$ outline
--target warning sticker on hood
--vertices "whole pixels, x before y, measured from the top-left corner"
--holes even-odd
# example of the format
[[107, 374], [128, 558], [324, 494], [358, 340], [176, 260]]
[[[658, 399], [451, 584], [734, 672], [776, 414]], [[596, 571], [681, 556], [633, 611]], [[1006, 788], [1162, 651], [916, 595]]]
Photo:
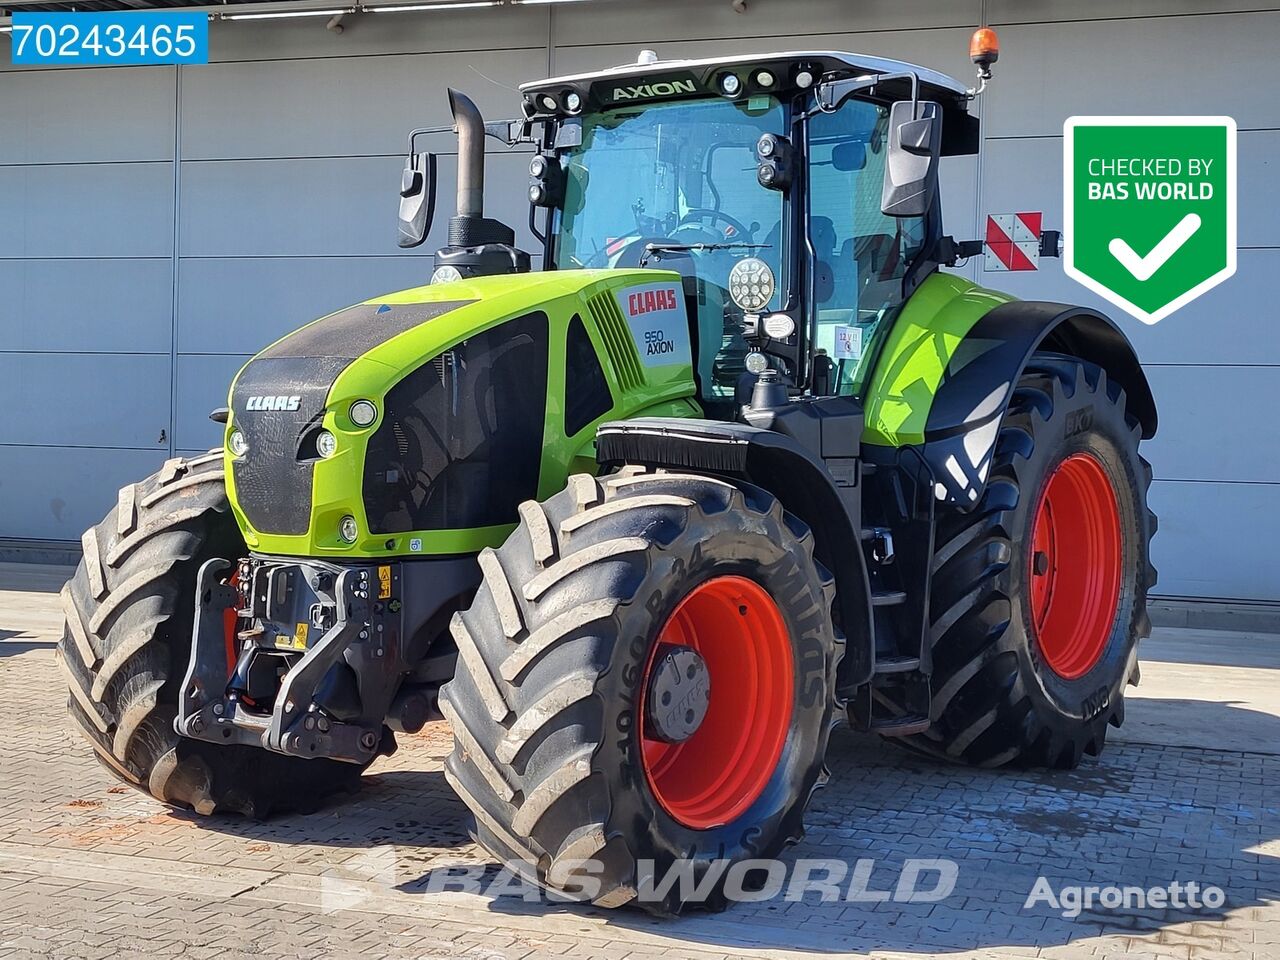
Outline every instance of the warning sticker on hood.
[[692, 364], [690, 335], [684, 299], [678, 283], [663, 282], [630, 287], [617, 291], [616, 296], [623, 314], [626, 318], [639, 355], [645, 366], [649, 367], [673, 364]]

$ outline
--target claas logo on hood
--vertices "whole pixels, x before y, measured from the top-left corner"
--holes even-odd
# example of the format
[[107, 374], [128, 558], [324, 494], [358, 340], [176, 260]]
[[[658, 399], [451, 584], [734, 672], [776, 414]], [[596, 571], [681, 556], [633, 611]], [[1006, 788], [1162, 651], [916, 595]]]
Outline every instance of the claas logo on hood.
[[245, 411], [296, 411], [300, 408], [301, 396], [250, 396], [246, 403]]

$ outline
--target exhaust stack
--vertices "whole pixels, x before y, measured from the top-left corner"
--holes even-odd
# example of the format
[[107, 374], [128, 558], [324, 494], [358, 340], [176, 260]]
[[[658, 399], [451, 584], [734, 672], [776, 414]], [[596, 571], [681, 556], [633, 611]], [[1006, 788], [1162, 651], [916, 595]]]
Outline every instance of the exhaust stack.
[[481, 113], [471, 99], [457, 90], [450, 88], [447, 93], [458, 137], [458, 173], [456, 218], [481, 219], [483, 215], [485, 129]]

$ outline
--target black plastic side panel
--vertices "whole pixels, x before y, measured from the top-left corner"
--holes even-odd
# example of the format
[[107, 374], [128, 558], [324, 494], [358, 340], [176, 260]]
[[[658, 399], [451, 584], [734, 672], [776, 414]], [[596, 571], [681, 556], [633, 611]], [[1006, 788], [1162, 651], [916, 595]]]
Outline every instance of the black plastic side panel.
[[[255, 530], [283, 535], [305, 535], [310, 525], [314, 459], [298, 459], [302, 437], [320, 423], [332, 383], [350, 361], [341, 357], [276, 357], [251, 360], [237, 379], [231, 400], [235, 424], [249, 442], [246, 456], [231, 461], [238, 503]], [[296, 409], [248, 410], [250, 398], [296, 399]]]
[[691, 419], [639, 418], [602, 424], [597, 433], [597, 457], [602, 466], [611, 467], [626, 463], [679, 468], [751, 482], [778, 497], [787, 510], [809, 525], [815, 537], [815, 557], [835, 575], [837, 586], [836, 614], [847, 639], [846, 654], [840, 668], [842, 689], [867, 681], [874, 667], [874, 643], [869, 580], [860, 543], [861, 518], [849, 511], [822, 459], [785, 434], [737, 423]]
[[522, 501], [536, 496], [543, 449], [548, 369], [548, 321], [545, 313], [533, 312], [474, 335], [411, 372], [385, 394], [383, 422], [368, 441], [363, 478], [363, 498], [370, 531], [383, 534], [422, 530], [474, 528], [510, 522]]
[[1142, 423], [1144, 439], [1154, 436], [1158, 423], [1152, 392], [1134, 350], [1124, 333], [1110, 320], [1084, 308], [1042, 301], [1012, 301], [995, 307], [976, 323], [954, 354], [932, 404], [926, 425], [923, 452], [947, 500], [966, 509], [979, 502], [1000, 424], [1016, 383], [1032, 354], [1038, 350], [1062, 352], [1099, 365], [1126, 390], [1128, 410]]

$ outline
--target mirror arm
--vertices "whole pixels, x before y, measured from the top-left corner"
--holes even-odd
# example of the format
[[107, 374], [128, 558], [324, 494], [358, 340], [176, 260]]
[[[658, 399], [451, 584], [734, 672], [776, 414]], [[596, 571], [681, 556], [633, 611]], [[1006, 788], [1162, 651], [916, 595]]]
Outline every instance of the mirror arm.
[[408, 141], [407, 156], [413, 156], [416, 152], [416, 141], [418, 137], [428, 135], [451, 132], [455, 131], [452, 124], [442, 126], [418, 128], [411, 130], [408, 136]]
[[486, 123], [484, 129], [486, 136], [494, 138], [509, 147], [514, 147], [520, 144], [537, 142], [532, 134], [532, 122], [525, 119], [513, 119], [511, 120], [497, 121]]
[[[485, 123], [484, 133], [510, 147], [525, 143], [535, 142], [532, 136], [531, 123], [522, 119]], [[407, 155], [412, 156], [416, 152], [416, 142], [419, 137], [454, 132], [457, 128], [452, 124], [438, 126], [417, 128], [410, 131], [408, 138]]]
[[913, 71], [870, 75], [825, 82], [819, 86], [816, 96], [816, 106], [806, 116], [816, 112], [831, 112], [836, 110], [855, 94], [867, 90], [874, 90], [880, 83], [893, 80], [909, 80], [911, 85], [911, 100], [913, 104], [913, 120], [918, 111], [920, 82], [918, 74]]

